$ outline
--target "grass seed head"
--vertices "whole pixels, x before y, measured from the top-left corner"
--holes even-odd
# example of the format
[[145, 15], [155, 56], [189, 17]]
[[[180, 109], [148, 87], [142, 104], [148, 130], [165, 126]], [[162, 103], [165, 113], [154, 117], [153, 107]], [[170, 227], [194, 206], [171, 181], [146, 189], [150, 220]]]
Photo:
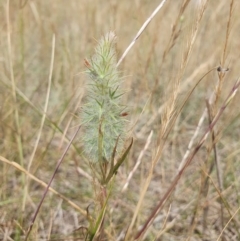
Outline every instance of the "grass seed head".
[[123, 92], [120, 87], [120, 83], [119, 72], [116, 67], [117, 61], [116, 56], [116, 52], [114, 48], [116, 40], [116, 35], [112, 32], [110, 32], [101, 39], [96, 48], [93, 57], [89, 60], [85, 60], [85, 64], [87, 68], [86, 72], [89, 78], [87, 100], [83, 108], [82, 118], [85, 129], [83, 140], [85, 152], [91, 162], [96, 162], [100, 160], [110, 160], [117, 140], [119, 137], [117, 152], [121, 149], [123, 144], [124, 130], [124, 126], [126, 121], [122, 114], [124, 107], [121, 103], [121, 99]]

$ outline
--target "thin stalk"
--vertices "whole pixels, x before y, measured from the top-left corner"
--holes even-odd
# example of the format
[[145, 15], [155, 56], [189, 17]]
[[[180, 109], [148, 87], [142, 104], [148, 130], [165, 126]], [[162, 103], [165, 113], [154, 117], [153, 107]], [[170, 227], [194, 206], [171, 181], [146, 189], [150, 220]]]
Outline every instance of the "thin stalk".
[[168, 199], [172, 193], [178, 183], [178, 182], [189, 165], [192, 163], [193, 159], [198, 151], [199, 151], [203, 144], [206, 140], [209, 134], [212, 130], [222, 115], [224, 111], [234, 97], [240, 85], [240, 79], [238, 79], [236, 83], [234, 85], [228, 96], [224, 102], [222, 106], [213, 120], [205, 132], [197, 145], [190, 156], [189, 157], [183, 167], [176, 176], [173, 181], [171, 185], [165, 194], [154, 209], [153, 210], [151, 214], [141, 229], [137, 234], [135, 237], [135, 240], [139, 239], [145, 232], [149, 226], [153, 221], [154, 220], [156, 215], [160, 210]]
[[[25, 169], [22, 167], [17, 163], [13, 161], [10, 161], [5, 158], [1, 156], [0, 157], [0, 161], [13, 167], [20, 171], [27, 176], [36, 182], [40, 185], [46, 188], [47, 188], [48, 185], [44, 182], [36, 177], [30, 173]], [[49, 190], [50, 191], [54, 194], [65, 201], [77, 211], [85, 216], [87, 216], [87, 212], [74, 203], [66, 197], [58, 192], [54, 189], [50, 187]]]
[[163, 0], [157, 7], [150, 16], [144, 23], [134, 38], [130, 44], [126, 49], [119, 60], [117, 64], [117, 68], [118, 67], [126, 56], [137, 40], [149, 24], [151, 21], [163, 6], [167, 0]]
[[[55, 35], [53, 35], [52, 42], [52, 50], [50, 68], [49, 77], [48, 81], [48, 85], [44, 110], [41, 121], [40, 126], [35, 144], [30, 159], [28, 163], [27, 171], [30, 172], [30, 169], [36, 152], [40, 139], [42, 131], [45, 121], [48, 107], [50, 94], [52, 79], [53, 69], [54, 61], [55, 43]], [[25, 187], [24, 194], [23, 211], [25, 209], [26, 199], [27, 194], [29, 185], [29, 179], [27, 178]]]
[[30, 225], [27, 232], [25, 239], [25, 241], [27, 241], [27, 240], [32, 229], [33, 225], [40, 210], [42, 204], [46, 196], [52, 182], [62, 162], [73, 141], [81, 127], [80, 125], [74, 134], [71, 140], [63, 153], [60, 159], [59, 159], [54, 172], [48, 184], [47, 188], [46, 188], [41, 200], [36, 210]]
[[[10, 14], [10, 2], [11, 1], [7, 0], [6, 14], [7, 28], [7, 45], [8, 49], [9, 65], [10, 75], [12, 91], [14, 114], [16, 130], [16, 137], [18, 149], [19, 157], [20, 161], [20, 165], [22, 166], [24, 165], [23, 160], [23, 147], [21, 137], [21, 132], [19, 116], [17, 103], [16, 86], [14, 75], [13, 65], [12, 58], [12, 53], [11, 34]], [[22, 187], [26, 186], [25, 185], [25, 177], [22, 173], [21, 179], [22, 183]]]

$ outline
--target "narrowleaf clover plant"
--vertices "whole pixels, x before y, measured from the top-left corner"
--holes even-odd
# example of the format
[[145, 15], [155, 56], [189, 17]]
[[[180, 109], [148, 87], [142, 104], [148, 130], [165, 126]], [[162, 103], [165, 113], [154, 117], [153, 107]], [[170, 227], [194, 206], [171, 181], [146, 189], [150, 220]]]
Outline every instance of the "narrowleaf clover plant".
[[101, 180], [101, 184], [108, 183], [111, 178], [116, 172], [118, 168], [124, 160], [131, 147], [132, 142], [125, 152], [123, 152], [123, 148], [125, 133], [124, 131], [126, 122], [123, 112], [126, 107], [121, 102], [124, 93], [120, 86], [121, 84], [120, 74], [117, 68], [117, 63], [115, 47], [116, 37], [113, 32], [110, 32], [101, 39], [96, 48], [93, 57], [84, 61], [87, 68], [86, 72], [89, 78], [86, 101], [82, 111], [82, 121], [84, 129], [83, 142], [85, 153], [91, 164], [100, 164]]

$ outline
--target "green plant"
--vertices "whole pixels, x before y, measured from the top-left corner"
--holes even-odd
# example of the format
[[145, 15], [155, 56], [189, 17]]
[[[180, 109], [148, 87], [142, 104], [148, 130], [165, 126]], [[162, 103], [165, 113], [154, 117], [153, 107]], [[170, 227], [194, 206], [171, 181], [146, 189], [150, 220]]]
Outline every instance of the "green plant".
[[[94, 171], [99, 183], [93, 183], [97, 186], [96, 190], [96, 213], [92, 216], [88, 214], [89, 225], [87, 235], [88, 240], [93, 240], [96, 234], [99, 238], [102, 234], [105, 213], [110, 193], [111, 193], [112, 185], [108, 185], [110, 181], [117, 171], [118, 169], [125, 159], [132, 145], [132, 142], [123, 154], [121, 153], [123, 149], [123, 144], [125, 135], [124, 128], [126, 122], [124, 109], [127, 108], [121, 104], [121, 98], [124, 93], [120, 86], [121, 82], [117, 68], [116, 54], [114, 47], [116, 37], [113, 32], [108, 32], [100, 41], [96, 49], [95, 55], [89, 60], [85, 60], [85, 64], [87, 68], [87, 74], [89, 78], [87, 101], [83, 107], [82, 116], [84, 130], [83, 142], [85, 152], [92, 166], [94, 165]], [[100, 166], [100, 169], [95, 168]]]
[[96, 49], [96, 53], [89, 61], [85, 60], [86, 67], [88, 68], [87, 73], [90, 80], [88, 87], [88, 94], [87, 101], [83, 109], [82, 115], [83, 125], [85, 128], [85, 133], [83, 139], [85, 152], [91, 162], [109, 162], [112, 157], [112, 154], [116, 144], [117, 146], [117, 151], [121, 151], [124, 137], [124, 127], [126, 120], [122, 114], [121, 114], [125, 108], [121, 103], [121, 99], [123, 92], [120, 87], [120, 83], [119, 73], [116, 66], [116, 54], [114, 47], [116, 37], [113, 32], [110, 32], [101, 39]]

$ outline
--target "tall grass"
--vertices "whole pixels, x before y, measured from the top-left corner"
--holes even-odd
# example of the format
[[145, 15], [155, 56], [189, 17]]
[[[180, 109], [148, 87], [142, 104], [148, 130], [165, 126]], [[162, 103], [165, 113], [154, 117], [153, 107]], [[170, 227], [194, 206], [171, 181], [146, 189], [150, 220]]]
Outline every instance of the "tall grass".
[[[239, 72], [239, 4], [235, 0], [227, 1], [208, 0], [196, 1], [185, 0], [175, 1], [144, 1], [68, 1], [13, 1], [5, 0], [0, 3], [1, 14], [0, 57], [0, 165], [0, 240], [62, 240], [236, 240], [240, 240], [239, 225], [239, 170], [239, 96], [237, 92]], [[90, 120], [83, 111], [87, 112], [86, 97], [92, 94], [89, 84], [93, 73], [91, 58], [102, 37], [112, 29], [117, 34], [113, 65], [124, 79], [121, 83], [122, 90], [127, 90], [117, 104], [116, 118], [124, 122], [114, 136], [109, 134], [104, 145], [99, 145], [101, 138], [110, 129], [102, 128], [102, 120], [95, 129], [94, 150], [84, 143], [92, 125], [84, 127]], [[82, 123], [80, 131], [71, 143], [72, 138]], [[123, 131], [125, 138], [117, 145]], [[118, 89], [115, 81], [111, 88]], [[88, 69], [90, 80], [86, 75]]]

